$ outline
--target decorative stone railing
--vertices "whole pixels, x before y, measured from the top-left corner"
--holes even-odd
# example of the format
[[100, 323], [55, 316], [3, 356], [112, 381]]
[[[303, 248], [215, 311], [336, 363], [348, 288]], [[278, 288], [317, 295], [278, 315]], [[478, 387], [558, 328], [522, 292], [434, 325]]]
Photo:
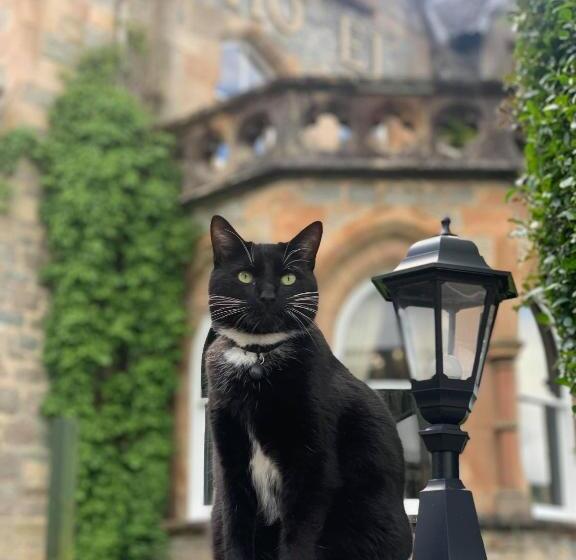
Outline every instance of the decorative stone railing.
[[513, 132], [499, 125], [500, 108], [504, 97], [501, 85], [496, 83], [472, 84], [405, 82], [380, 82], [318, 79], [298, 79], [277, 81], [197, 113], [186, 119], [166, 125], [178, 137], [178, 152], [184, 171], [183, 202], [195, 200], [221, 191], [278, 176], [303, 174], [428, 176], [441, 174], [514, 176], [521, 164], [521, 154]]

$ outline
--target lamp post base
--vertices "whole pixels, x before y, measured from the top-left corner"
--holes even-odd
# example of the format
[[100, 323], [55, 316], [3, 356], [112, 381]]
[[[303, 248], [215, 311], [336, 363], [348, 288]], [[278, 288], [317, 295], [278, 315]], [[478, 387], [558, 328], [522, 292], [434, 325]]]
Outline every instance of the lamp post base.
[[467, 490], [459, 479], [431, 479], [424, 490], [420, 492], [420, 500], [414, 547], [414, 560], [487, 560], [486, 554], [479, 526], [478, 519], [471, 492]]

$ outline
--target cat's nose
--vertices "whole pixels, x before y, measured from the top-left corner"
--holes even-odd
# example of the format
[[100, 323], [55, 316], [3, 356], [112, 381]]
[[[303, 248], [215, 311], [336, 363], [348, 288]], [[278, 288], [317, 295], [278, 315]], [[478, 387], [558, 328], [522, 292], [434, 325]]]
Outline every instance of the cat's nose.
[[275, 301], [276, 297], [275, 291], [274, 291], [273, 287], [269, 286], [265, 286], [262, 290], [260, 294], [260, 300], [265, 303], [269, 303]]

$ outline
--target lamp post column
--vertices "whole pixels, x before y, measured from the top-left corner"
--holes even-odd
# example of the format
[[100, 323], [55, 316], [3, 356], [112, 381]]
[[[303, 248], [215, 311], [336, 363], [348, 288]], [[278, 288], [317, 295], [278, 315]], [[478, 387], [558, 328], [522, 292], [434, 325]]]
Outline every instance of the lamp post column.
[[436, 424], [419, 431], [432, 458], [432, 476], [427, 486], [420, 494], [420, 502], [414, 549], [414, 560], [487, 560], [472, 495], [464, 486], [459, 477], [459, 458], [469, 439], [468, 434], [460, 429], [460, 426], [451, 424]]
[[442, 231], [440, 235], [414, 244], [394, 271], [373, 278], [373, 282], [385, 299], [394, 303], [411, 369], [412, 392], [422, 417], [431, 424], [420, 432], [432, 456], [433, 476], [421, 494], [414, 550], [414, 560], [487, 560], [472, 494], [464, 486], [459, 477], [459, 458], [469, 438], [460, 426], [470, 414], [477, 397], [499, 302], [518, 296], [511, 273], [490, 268], [484, 260], [473, 242], [459, 238], [450, 231], [450, 219], [442, 220]]

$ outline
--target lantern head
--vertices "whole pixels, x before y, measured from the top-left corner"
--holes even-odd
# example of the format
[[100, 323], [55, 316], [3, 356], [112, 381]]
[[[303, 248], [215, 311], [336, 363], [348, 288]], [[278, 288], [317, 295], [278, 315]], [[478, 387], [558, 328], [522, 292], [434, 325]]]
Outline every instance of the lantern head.
[[459, 238], [450, 231], [450, 218], [442, 220], [442, 233], [438, 236], [415, 243], [409, 250], [405, 258], [394, 271], [372, 278], [373, 283], [385, 299], [393, 302], [399, 323], [411, 373], [413, 394], [424, 418], [432, 423], [460, 424], [467, 418], [475, 401], [499, 303], [503, 300], [516, 297], [517, 293], [511, 273], [492, 269], [486, 263], [473, 242]]

